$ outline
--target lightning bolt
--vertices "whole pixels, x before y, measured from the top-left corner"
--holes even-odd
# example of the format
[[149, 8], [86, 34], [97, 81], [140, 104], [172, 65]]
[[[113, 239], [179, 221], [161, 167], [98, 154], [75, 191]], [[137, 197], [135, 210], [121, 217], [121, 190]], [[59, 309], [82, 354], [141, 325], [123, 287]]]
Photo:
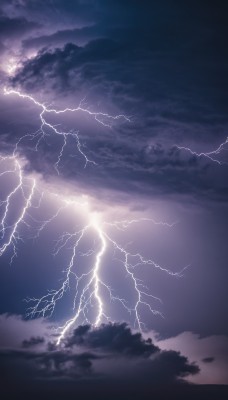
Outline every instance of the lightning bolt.
[[27, 134], [21, 137], [16, 144], [14, 154], [17, 153], [19, 144], [26, 138], [30, 138], [31, 140], [35, 140], [35, 150], [37, 151], [40, 143], [47, 135], [48, 137], [47, 130], [49, 130], [54, 134], [62, 137], [63, 141], [61, 148], [58, 155], [57, 160], [54, 166], [59, 175], [59, 165], [61, 161], [65, 147], [66, 148], [68, 137], [72, 137], [76, 144], [76, 147], [79, 153], [84, 158], [85, 162], [84, 167], [89, 163], [96, 165], [94, 161], [89, 159], [85, 152], [83, 151], [79, 136], [79, 132], [75, 131], [64, 132], [57, 129], [57, 127], [46, 120], [46, 115], [59, 115], [67, 113], [75, 113], [82, 112], [87, 114], [94, 118], [97, 122], [107, 128], [111, 128], [113, 123], [120, 120], [130, 122], [130, 118], [122, 114], [117, 115], [113, 116], [106, 113], [100, 112], [95, 112], [83, 106], [84, 102], [84, 99], [80, 102], [78, 106], [74, 108], [66, 108], [57, 110], [46, 105], [38, 101], [32, 96], [28, 94], [21, 93], [20, 91], [4, 87], [3, 91], [5, 95], [15, 95], [23, 99], [28, 100], [41, 109], [39, 116], [40, 120], [40, 128], [36, 132]]
[[[141, 330], [144, 325], [140, 318], [139, 306], [145, 306], [154, 314], [158, 314], [163, 315], [158, 311], [153, 309], [149, 300], [157, 300], [161, 302], [160, 299], [147, 292], [148, 288], [144, 285], [142, 281], [135, 276], [135, 270], [142, 265], [149, 265], [160, 270], [170, 275], [180, 277], [184, 269], [179, 272], [173, 272], [159, 265], [152, 260], [147, 260], [139, 253], [132, 253], [128, 251], [114, 240], [107, 233], [104, 228], [105, 225], [117, 227], [122, 224], [123, 221], [117, 221], [113, 224], [108, 222], [102, 222], [98, 219], [97, 215], [92, 213], [89, 217], [89, 224], [84, 227], [80, 230], [73, 233], [66, 233], [61, 236], [58, 242], [57, 248], [54, 253], [56, 255], [73, 240], [72, 253], [71, 258], [65, 272], [66, 276], [64, 281], [60, 288], [56, 290], [52, 290], [46, 295], [39, 299], [27, 299], [27, 302], [35, 302], [35, 306], [28, 308], [28, 315], [34, 316], [39, 315], [45, 316], [52, 315], [58, 301], [62, 298], [64, 294], [70, 287], [70, 276], [76, 280], [76, 288], [73, 309], [78, 305], [77, 310], [73, 318], [67, 321], [64, 326], [60, 329], [61, 332], [57, 342], [58, 345], [71, 327], [75, 325], [81, 315], [85, 322], [97, 326], [104, 320], [112, 320], [105, 312], [104, 301], [100, 292], [101, 287], [105, 288], [111, 301], [119, 301], [127, 311], [135, 314], [135, 324]], [[100, 271], [105, 253], [109, 245], [122, 256], [121, 262], [127, 275], [131, 279], [136, 295], [137, 299], [135, 303], [132, 307], [128, 306], [127, 300], [113, 294], [111, 287], [104, 282], [101, 277]], [[93, 230], [99, 243], [99, 248], [96, 252], [95, 261], [93, 266], [89, 271], [78, 276], [74, 269], [77, 250], [81, 241], [89, 230]], [[88, 317], [88, 307], [94, 307], [93, 301], [97, 310], [95, 320], [91, 321]], [[87, 280], [79, 296], [78, 295], [78, 285], [85, 277]], [[125, 226], [132, 223], [139, 223], [142, 219], [125, 221], [124, 222]], [[162, 225], [173, 226], [173, 224], [165, 224], [161, 222]], [[88, 253], [83, 256], [89, 256], [92, 253]], [[135, 261], [130, 262], [130, 258]]]
[[220, 144], [216, 149], [209, 152], [199, 152], [199, 153], [190, 149], [189, 147], [179, 146], [176, 145], [176, 146], [179, 150], [183, 150], [188, 152], [192, 155], [196, 156], [197, 157], [204, 157], [208, 159], [212, 162], [219, 164], [219, 165], [226, 164], [228, 164], [223, 161], [221, 161], [216, 157], [222, 154], [220, 153], [226, 149], [224, 148], [228, 143], [228, 136], [225, 141]]
[[[37, 315], [41, 316], [52, 315], [58, 301], [62, 298], [64, 294], [70, 287], [70, 278], [73, 277], [76, 282], [76, 288], [73, 303], [73, 310], [78, 303], [77, 310], [73, 318], [67, 321], [64, 326], [60, 329], [61, 332], [57, 342], [59, 344], [69, 329], [76, 324], [80, 316], [84, 318], [83, 322], [97, 326], [104, 320], [112, 320], [105, 311], [104, 301], [100, 292], [100, 287], [104, 288], [108, 294], [111, 301], [118, 301], [130, 314], [134, 313], [135, 317], [135, 324], [141, 330], [144, 325], [140, 318], [139, 306], [145, 306], [154, 314], [158, 314], [163, 315], [158, 311], [153, 309], [149, 300], [157, 300], [161, 302], [160, 299], [148, 293], [148, 288], [144, 285], [142, 281], [135, 276], [135, 270], [142, 265], [149, 265], [160, 270], [170, 275], [180, 277], [184, 269], [179, 272], [173, 272], [159, 265], [152, 260], [147, 260], [139, 253], [132, 253], [128, 251], [109, 236], [103, 226], [111, 226], [117, 228], [124, 223], [121, 221], [116, 221], [113, 223], [100, 221], [95, 213], [89, 214], [89, 224], [84, 227], [80, 230], [72, 233], [65, 233], [60, 237], [54, 253], [56, 255], [73, 240], [72, 254], [68, 265], [65, 272], [66, 276], [64, 281], [60, 288], [56, 290], [52, 290], [46, 295], [39, 299], [27, 299], [27, 302], [35, 302], [35, 306], [28, 308], [28, 315], [34, 316]], [[135, 303], [132, 307], [128, 306], [127, 300], [113, 294], [112, 288], [103, 281], [101, 277], [100, 270], [105, 253], [109, 245], [122, 256], [121, 262], [127, 275], [131, 280], [137, 299]], [[95, 261], [92, 267], [89, 271], [78, 276], [75, 270], [75, 261], [78, 247], [83, 238], [90, 230], [94, 230], [95, 236], [99, 243], [99, 248], [96, 252]], [[95, 307], [97, 308], [95, 320], [91, 321], [88, 317], [88, 308], [93, 306], [93, 300], [95, 303]], [[87, 279], [79, 296], [78, 295], [78, 287], [80, 282], [85, 278]], [[140, 223], [143, 219], [124, 221], [125, 227], [133, 223]], [[152, 220], [156, 224], [166, 225], [172, 228], [173, 224], [159, 223]], [[88, 252], [82, 256], [89, 256], [94, 252]]]
[[[155, 315], [163, 316], [153, 305], [154, 301], [162, 303], [161, 299], [152, 295], [142, 279], [138, 278], [140, 270], [143, 266], [149, 266], [171, 276], [180, 277], [186, 267], [178, 272], [174, 272], [150, 259], [146, 259], [141, 253], [129, 251], [127, 247], [116, 241], [110, 231], [126, 231], [131, 225], [146, 222], [172, 229], [176, 222], [171, 224], [164, 222], [160, 222], [147, 218], [107, 221], [102, 219], [101, 214], [90, 211], [90, 205], [75, 198], [71, 199], [62, 197], [55, 193], [47, 192], [51, 195], [59, 198], [62, 204], [47, 220], [39, 221], [33, 215], [33, 208], [39, 208], [44, 196], [40, 196], [37, 207], [34, 203], [38, 190], [36, 180], [24, 172], [22, 164], [18, 157], [18, 147], [25, 138], [29, 138], [35, 141], [35, 150], [37, 151], [40, 143], [48, 135], [47, 130], [63, 138], [62, 145], [55, 166], [57, 173], [69, 136], [75, 140], [78, 152], [84, 157], [85, 166], [89, 163], [93, 163], [82, 150], [78, 132], [63, 132], [46, 120], [47, 115], [83, 112], [94, 118], [97, 122], [105, 127], [112, 127], [113, 122], [117, 120], [130, 121], [128, 117], [122, 114], [113, 116], [100, 112], [94, 112], [83, 106], [83, 101], [75, 108], [66, 108], [58, 110], [38, 101], [32, 96], [13, 89], [4, 88], [4, 95], [15, 95], [31, 102], [40, 109], [40, 128], [35, 133], [23, 135], [16, 144], [15, 149], [12, 156], [0, 156], [0, 165], [2, 162], [2, 171], [0, 175], [3, 178], [11, 173], [17, 180], [12, 189], [0, 203], [2, 210], [0, 225], [1, 242], [0, 257], [8, 248], [13, 247], [13, 255], [11, 262], [17, 254], [17, 241], [22, 239], [21, 228], [24, 224], [28, 229], [32, 228], [28, 221], [33, 223], [36, 233], [32, 238], [39, 238], [43, 230], [63, 212], [71, 207], [82, 210], [87, 217], [86, 223], [83, 227], [72, 232], [64, 232], [58, 239], [53, 251], [53, 256], [56, 256], [65, 249], [69, 255], [69, 261], [63, 271], [64, 277], [61, 285], [56, 289], [52, 289], [40, 298], [28, 298], [24, 300], [28, 303], [27, 316], [36, 317], [36, 316], [51, 317], [58, 304], [70, 290], [74, 292], [72, 304], [74, 316], [58, 329], [59, 334], [57, 344], [59, 345], [71, 328], [80, 321], [97, 326], [104, 321], [112, 320], [107, 304], [106, 295], [111, 302], [118, 302], [126, 312], [133, 316], [135, 327], [142, 330], [145, 326], [141, 316], [141, 309], [145, 308]], [[102, 272], [105, 267], [108, 251], [112, 251], [115, 256], [115, 264], [121, 266], [123, 273], [128, 279], [134, 293], [135, 299], [128, 300], [118, 295], [114, 290], [102, 277]], [[11, 223], [11, 212], [13, 204], [20, 192], [22, 205], [17, 216]], [[84, 241], [92, 236], [94, 240], [94, 247], [85, 253], [79, 251]], [[80, 272], [80, 258], [87, 258], [88, 269]]]
[[[63, 132], [65, 131], [59, 131], [56, 126], [50, 123], [45, 119], [45, 115], [49, 115], [53, 114], [55, 115], [67, 113], [67, 112], [72, 113], [82, 112], [87, 114], [94, 118], [97, 122], [105, 127], [110, 128], [112, 127], [113, 122], [120, 120], [130, 122], [130, 118], [123, 114], [112, 116], [107, 113], [91, 111], [90, 109], [83, 106], [85, 99], [82, 99], [77, 107], [73, 108], [66, 107], [66, 108], [58, 110], [45, 105], [45, 104], [38, 101], [31, 95], [22, 93], [20, 91], [13, 89], [4, 87], [3, 91], [5, 95], [15, 95], [30, 101], [41, 109], [41, 111], [39, 115], [41, 123], [39, 130], [33, 133], [27, 134], [21, 137], [16, 144], [15, 151], [16, 154], [20, 142], [27, 138], [36, 139], [35, 150], [37, 150], [40, 143], [49, 134], [44, 130], [48, 128], [56, 135], [62, 136], [63, 142], [57, 158], [57, 160], [54, 166], [59, 175], [59, 165], [61, 161], [65, 147], [66, 147], [68, 137], [73, 138], [76, 144], [77, 151], [81, 154], [85, 161], [84, 168], [89, 163], [96, 165], [95, 161], [89, 159], [85, 152], [83, 151], [79, 136], [79, 132], [75, 131]], [[179, 150], [184, 150], [197, 157], [204, 157], [220, 165], [224, 163], [216, 158], [225, 150], [224, 148], [228, 143], [228, 136], [216, 149], [209, 152], [197, 152], [188, 147], [176, 145]]]
[[[115, 240], [109, 231], [127, 230], [133, 224], [138, 224], [142, 221], [171, 228], [175, 225], [144, 218], [111, 222], [102, 219], [102, 215], [91, 210], [88, 200], [65, 198], [55, 193], [48, 191], [49, 195], [57, 197], [62, 203], [49, 218], [43, 221], [39, 221], [33, 217], [33, 208], [39, 208], [43, 198], [43, 193], [35, 207], [35, 201], [38, 191], [35, 179], [25, 174], [22, 164], [15, 156], [0, 156], [1, 173], [0, 177], [4, 178], [8, 174], [13, 174], [19, 182], [14, 182], [14, 187], [6, 197], [1, 201], [2, 215], [0, 222], [1, 228], [1, 239], [0, 256], [11, 246], [13, 250], [13, 256], [16, 256], [16, 243], [21, 238], [20, 229], [24, 224], [29, 228], [28, 219], [34, 223], [36, 231], [35, 237], [38, 238], [44, 229], [64, 211], [71, 208], [82, 210], [87, 217], [87, 222], [83, 227], [72, 232], [65, 232], [59, 237], [53, 250], [53, 256], [57, 256], [64, 249], [69, 253], [69, 261], [63, 272], [64, 276], [63, 281], [59, 288], [50, 290], [40, 298], [26, 298], [26, 302], [34, 305], [28, 306], [27, 315], [33, 317], [37, 316], [50, 317], [56, 308], [57, 304], [68, 291], [74, 291], [72, 306], [75, 315], [58, 329], [59, 335], [57, 344], [61, 343], [68, 331], [79, 321], [97, 326], [102, 322], [112, 320], [107, 308], [107, 295], [111, 302], [119, 302], [125, 311], [134, 317], [134, 324], [141, 330], [145, 327], [140, 315], [142, 307], [146, 307], [153, 314], [162, 316], [161, 312], [156, 310], [152, 305], [155, 301], [161, 302], [160, 298], [153, 296], [142, 280], [138, 278], [138, 270], [145, 265], [155, 268], [171, 276], [180, 277], [184, 271], [174, 272], [158, 264], [151, 259], [146, 259], [139, 253], [130, 251]], [[102, 277], [102, 272], [106, 264], [105, 258], [110, 248], [115, 256], [114, 260], [116, 265], [122, 265], [123, 272], [128, 278], [135, 293], [135, 300], [128, 300], [118, 295]], [[11, 223], [10, 210], [18, 192], [21, 192], [21, 200], [23, 204], [17, 218]], [[94, 239], [94, 248], [82, 254], [80, 247], [83, 241], [87, 240], [92, 235]], [[80, 257], [87, 257], [88, 270], [80, 272], [76, 271], [80, 265]]]
[[[13, 259], [17, 254], [17, 243], [21, 238], [18, 230], [20, 226], [25, 222], [24, 218], [28, 209], [31, 205], [31, 202], [34, 195], [35, 187], [36, 183], [35, 179], [27, 179], [30, 182], [26, 183], [26, 178], [23, 177], [23, 172], [22, 167], [20, 163], [14, 156], [10, 157], [6, 157], [0, 156], [0, 164], [5, 161], [12, 160], [14, 165], [14, 169], [7, 169], [0, 174], [1, 176], [13, 173], [17, 175], [18, 179], [18, 183], [16, 185], [4, 200], [0, 200], [0, 208], [4, 209], [2, 218], [0, 224], [0, 231], [2, 243], [0, 247], [0, 257], [11, 245], [13, 248], [13, 254], [11, 258], [11, 264]], [[8, 220], [10, 220], [10, 212], [11, 204], [18, 194], [20, 194], [24, 201], [24, 205], [19, 212], [19, 214], [14, 221], [9, 223]], [[29, 183], [29, 188], [27, 196], [26, 194], [26, 189]]]

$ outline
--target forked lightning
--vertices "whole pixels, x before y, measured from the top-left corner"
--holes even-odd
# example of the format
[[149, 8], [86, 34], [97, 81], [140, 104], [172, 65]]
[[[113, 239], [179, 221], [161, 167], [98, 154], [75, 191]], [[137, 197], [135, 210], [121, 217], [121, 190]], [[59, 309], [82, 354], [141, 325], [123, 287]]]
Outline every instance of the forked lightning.
[[[19, 159], [14, 156], [5, 156], [0, 158], [1, 171], [0, 178], [11, 173], [18, 179], [13, 188], [0, 203], [2, 211], [1, 216], [1, 239], [0, 256], [12, 247], [14, 258], [17, 253], [17, 241], [23, 238], [23, 226], [29, 227], [32, 220], [35, 226], [36, 232], [35, 237], [39, 237], [43, 230], [64, 211], [72, 207], [84, 210], [87, 217], [87, 222], [81, 229], [63, 233], [56, 244], [52, 255], [56, 256], [65, 249], [70, 256], [68, 265], [64, 269], [64, 279], [59, 288], [50, 290], [47, 294], [38, 299], [34, 298], [25, 299], [29, 303], [34, 303], [28, 309], [28, 316], [51, 316], [58, 303], [69, 290], [74, 291], [73, 302], [74, 316], [66, 322], [64, 326], [59, 328], [60, 332], [57, 343], [59, 344], [71, 327], [79, 322], [92, 324], [97, 327], [101, 322], [113, 320], [107, 309], [107, 300], [119, 302], [127, 312], [134, 315], [135, 326], [142, 330], [144, 324], [140, 317], [141, 307], [147, 307], [152, 314], [162, 314], [153, 307], [153, 303], [161, 300], [149, 293], [148, 289], [142, 280], [138, 278], [139, 270], [144, 264], [173, 276], [181, 276], [183, 270], [179, 272], [173, 272], [150, 259], [146, 259], [138, 252], [130, 252], [113, 238], [109, 232], [111, 230], [124, 230], [133, 224], [140, 223], [146, 221], [166, 226], [170, 228], [174, 225], [143, 218], [120, 221], [102, 221], [102, 215], [89, 211], [88, 202], [82, 202], [77, 199], [70, 199], [58, 196], [62, 203], [48, 220], [38, 221], [33, 216], [32, 209], [40, 206], [43, 200], [42, 196], [36, 206], [38, 193], [35, 179], [25, 174]], [[102, 271], [105, 266], [105, 254], [110, 247], [117, 256], [114, 261], [122, 266], [124, 275], [128, 277], [135, 292], [135, 300], [120, 297], [102, 278]], [[21, 210], [18, 216], [13, 222], [10, 218], [10, 212], [16, 195], [21, 192]], [[79, 249], [82, 241], [92, 234], [95, 244], [94, 249], [82, 254]], [[87, 257], [91, 267], [86, 271], [79, 274], [76, 267], [80, 264], [79, 257]], [[53, 196], [57, 194], [49, 193]], [[91, 310], [93, 315], [91, 318]]]
[[[51, 316], [56, 308], [57, 304], [69, 290], [74, 291], [72, 307], [74, 311], [73, 317], [66, 321], [63, 327], [59, 327], [59, 336], [57, 341], [59, 345], [71, 328], [80, 322], [87, 323], [97, 326], [104, 321], [112, 321], [111, 316], [108, 311], [107, 300], [118, 302], [129, 314], [134, 315], [135, 327], [143, 330], [144, 323], [141, 317], [142, 308], [146, 308], [153, 314], [162, 314], [153, 306], [154, 302], [161, 302], [160, 298], [153, 296], [142, 280], [138, 278], [140, 268], [146, 265], [172, 276], [181, 276], [184, 269], [179, 272], [173, 272], [169, 269], [160, 265], [151, 259], [147, 259], [138, 252], [132, 252], [115, 240], [110, 231], [125, 231], [132, 225], [147, 221], [156, 225], [161, 225], [171, 229], [174, 224], [158, 222], [148, 218], [134, 218], [130, 220], [110, 221], [103, 221], [101, 214], [90, 211], [88, 204], [83, 204], [77, 199], [70, 199], [58, 196], [61, 202], [61, 206], [47, 220], [39, 221], [32, 215], [32, 209], [39, 206], [43, 200], [41, 196], [37, 206], [33, 205], [38, 192], [36, 180], [25, 173], [18, 155], [18, 147], [25, 138], [31, 138], [34, 142], [35, 150], [38, 150], [40, 142], [47, 136], [47, 130], [63, 138], [63, 142], [55, 166], [57, 173], [69, 136], [75, 140], [78, 152], [85, 158], [85, 165], [92, 162], [83, 151], [79, 138], [78, 132], [63, 132], [47, 121], [46, 116], [51, 115], [82, 112], [88, 114], [105, 127], [111, 127], [115, 120], [130, 121], [128, 117], [122, 114], [113, 116], [100, 112], [95, 112], [83, 107], [83, 101], [75, 108], [66, 108], [59, 110], [48, 106], [38, 101], [32, 96], [13, 89], [4, 88], [4, 95], [14, 95], [29, 101], [39, 108], [40, 127], [37, 132], [22, 136], [17, 143], [12, 156], [1, 155], [0, 160], [0, 179], [8, 175], [13, 175], [16, 182], [13, 187], [0, 202], [0, 210], [1, 214], [0, 227], [1, 241], [0, 256], [12, 247], [13, 253], [11, 260], [17, 255], [17, 243], [23, 236], [23, 225], [29, 228], [32, 220], [36, 231], [35, 237], [39, 237], [43, 230], [64, 211], [71, 207], [79, 207], [83, 209], [87, 218], [87, 222], [83, 227], [72, 232], [66, 232], [61, 235], [52, 253], [56, 256], [65, 249], [69, 255], [69, 263], [65, 266], [63, 283], [57, 288], [51, 290], [40, 298], [29, 298], [25, 300], [29, 303], [28, 316]], [[110, 248], [117, 255], [115, 259], [122, 267], [124, 275], [128, 277], [135, 294], [134, 300], [125, 298], [115, 293], [113, 288], [102, 279], [102, 271], [105, 266], [105, 256]], [[93, 249], [89, 249], [85, 254], [80, 251], [81, 243], [93, 235], [95, 244]], [[21, 197], [17, 216], [12, 220], [11, 210], [19, 192]], [[79, 272], [80, 257], [87, 257], [89, 266], [87, 271]], [[215, 152], [196, 154], [199, 156], [204, 155], [214, 161], [213, 156], [223, 149], [223, 143]], [[58, 195], [50, 193], [54, 196]]]
[[73, 138], [76, 144], [76, 147], [78, 151], [83, 157], [85, 161], [84, 167], [89, 163], [96, 164], [94, 161], [90, 160], [82, 149], [82, 146], [80, 140], [78, 131], [73, 131], [65, 132], [57, 129], [57, 127], [46, 120], [46, 115], [55, 115], [69, 113], [75, 113], [82, 112], [87, 114], [94, 118], [96, 121], [105, 127], [111, 127], [114, 121], [121, 120], [125, 121], [130, 122], [130, 118], [122, 114], [112, 116], [106, 113], [100, 112], [96, 112], [92, 111], [88, 108], [83, 107], [83, 99], [76, 108], [66, 108], [58, 110], [47, 106], [45, 104], [38, 101], [32, 96], [27, 94], [21, 93], [20, 91], [4, 87], [4, 95], [15, 95], [26, 100], [30, 101], [42, 110], [39, 115], [40, 119], [40, 128], [36, 132], [27, 134], [21, 137], [17, 143], [15, 147], [15, 155], [17, 152], [19, 144], [25, 139], [29, 138], [35, 141], [35, 149], [38, 150], [38, 147], [42, 140], [44, 140], [47, 135], [46, 129], [50, 129], [55, 135], [62, 136], [63, 142], [59, 152], [55, 166], [57, 173], [59, 173], [59, 165], [61, 161], [65, 147], [66, 147], [68, 137]]

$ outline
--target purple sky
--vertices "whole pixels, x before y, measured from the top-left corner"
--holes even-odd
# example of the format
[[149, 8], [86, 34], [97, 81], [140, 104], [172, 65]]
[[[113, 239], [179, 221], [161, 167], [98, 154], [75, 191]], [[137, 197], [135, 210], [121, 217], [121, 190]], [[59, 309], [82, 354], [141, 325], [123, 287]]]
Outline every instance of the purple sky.
[[[185, 378], [188, 382], [211, 384], [228, 384], [227, 351], [228, 332], [227, 317], [227, 192], [227, 79], [226, 68], [228, 59], [225, 41], [227, 35], [226, 12], [228, 7], [211, 5], [207, 2], [149, 1], [111, 1], [97, 0], [57, 1], [2, 0], [0, 8], [0, 115], [1, 121], [0, 144], [0, 196], [1, 248], [0, 311], [0, 348], [8, 381], [14, 380], [16, 375], [7, 372], [23, 364], [22, 381], [31, 362], [30, 381], [50, 379], [97, 379], [107, 373], [108, 379], [120, 381], [122, 372], [129, 367], [125, 382], [137, 375], [142, 383], [153, 375], [155, 383], [173, 383]], [[53, 327], [62, 326], [77, 313], [84, 290], [93, 273], [103, 239], [107, 245], [99, 266], [99, 296], [102, 300], [103, 310], [96, 333], [92, 329], [79, 335], [76, 329], [82, 323], [93, 324], [99, 314], [99, 302], [96, 296], [96, 280], [92, 282], [85, 297], [88, 301], [84, 311], [67, 332], [61, 349], [53, 348], [56, 338]], [[26, 320], [27, 308], [34, 305], [51, 290], [58, 290], [65, 280], [75, 249], [77, 253], [70, 271], [69, 287], [54, 308], [34, 315], [35, 319]], [[15, 242], [4, 248], [32, 190], [33, 179], [37, 182], [32, 199], [15, 232], [17, 255], [10, 264]], [[110, 344], [114, 337], [121, 337], [123, 347], [114, 348]], [[74, 244], [87, 224], [91, 225], [76, 248]], [[147, 337], [154, 340], [144, 356]], [[95, 334], [102, 344], [97, 347], [93, 341]], [[53, 110], [74, 109], [80, 110], [57, 113]], [[130, 269], [123, 263], [128, 253]], [[21, 172], [23, 183], [16, 191]], [[129, 351], [134, 353], [134, 361], [129, 361]], [[144, 336], [135, 336], [140, 327]], [[36, 298], [35, 302], [22, 301], [28, 298]], [[117, 225], [115, 221], [134, 221]], [[46, 125], [39, 131], [44, 116]], [[109, 319], [118, 325], [108, 325]], [[7, 94], [5, 89], [16, 91]], [[53, 361], [55, 368], [48, 367]]]

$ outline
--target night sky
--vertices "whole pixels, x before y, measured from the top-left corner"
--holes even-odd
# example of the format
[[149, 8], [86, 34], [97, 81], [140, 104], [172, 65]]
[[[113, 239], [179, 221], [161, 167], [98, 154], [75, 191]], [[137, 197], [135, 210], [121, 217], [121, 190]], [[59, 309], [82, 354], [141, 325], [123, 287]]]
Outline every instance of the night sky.
[[[228, 324], [227, 320], [228, 236], [228, 123], [227, 102], [228, 84], [227, 8], [222, 1], [134, 0], [0, 0], [0, 9], [0, 342], [0, 365], [1, 387], [8, 394], [18, 391], [39, 397], [48, 393], [57, 397], [112, 398], [171, 398], [195, 398], [199, 392], [202, 398], [225, 399], [228, 382]], [[82, 311], [62, 336], [63, 328], [83, 307]]]

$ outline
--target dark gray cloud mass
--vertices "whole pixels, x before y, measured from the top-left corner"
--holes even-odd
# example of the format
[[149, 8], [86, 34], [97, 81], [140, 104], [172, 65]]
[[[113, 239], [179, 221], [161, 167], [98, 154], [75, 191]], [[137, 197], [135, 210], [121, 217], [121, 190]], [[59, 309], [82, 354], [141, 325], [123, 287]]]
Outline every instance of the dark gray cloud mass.
[[[118, 387], [140, 389], [144, 386], [148, 388], [161, 383], [166, 386], [172, 383], [182, 383], [187, 384], [188, 380], [198, 379], [200, 382], [200, 375], [206, 373], [206, 381], [210, 378], [210, 374], [216, 374], [225, 380], [227, 362], [225, 356], [227, 340], [225, 336], [216, 338], [211, 337], [201, 338], [189, 332], [182, 335], [178, 338], [171, 338], [166, 341], [152, 341], [149, 334], [145, 336], [133, 331], [126, 323], [104, 324], [94, 329], [90, 325], [79, 326], [63, 340], [60, 346], [56, 346], [56, 335], [51, 327], [41, 319], [34, 321], [27, 321], [18, 316], [1, 316], [1, 327], [2, 335], [6, 336], [5, 341], [1, 338], [2, 345], [0, 350], [1, 382], [4, 388], [13, 383], [13, 389], [19, 387], [26, 392], [24, 386], [34, 388], [39, 387], [45, 389], [47, 385], [57, 384], [57, 388], [71, 390], [71, 385], [75, 384], [75, 390], [88, 387], [92, 390], [97, 383], [102, 388], [107, 384], [113, 388]], [[44, 332], [43, 336], [32, 336], [28, 339], [16, 341], [12, 335], [17, 330], [20, 338], [27, 337], [33, 333]], [[218, 370], [213, 369], [220, 357], [220, 361], [217, 365]]]
[[72, 335], [65, 339], [65, 343], [60, 348], [49, 342], [42, 343], [43, 347], [37, 350], [37, 341], [31, 338], [31, 346], [26, 348], [0, 349], [1, 385], [1, 391], [12, 399], [16, 395], [22, 394], [24, 399], [28, 397], [39, 398], [49, 398], [53, 396], [57, 399], [61, 399], [65, 396], [70, 399], [79, 395], [86, 398], [112, 399], [123, 396], [127, 399], [136, 396], [148, 399], [154, 396], [160, 398], [180, 399], [184, 397], [192, 400], [196, 395], [203, 399], [212, 399], [215, 394], [220, 396], [221, 400], [226, 398], [227, 391], [225, 387], [211, 387], [209, 391], [207, 388], [187, 384], [185, 378], [199, 374], [199, 367], [194, 363], [190, 363], [187, 358], [177, 351], [163, 350], [153, 344], [151, 339], [145, 339], [138, 333], [134, 334], [125, 323], [105, 324], [94, 330], [90, 325], [77, 327]]
[[125, 356], [139, 356], [148, 357], [159, 350], [156, 346], [153, 345], [151, 339], [145, 340], [143, 339], [141, 334], [137, 333], [133, 334], [125, 322], [121, 324], [115, 324], [103, 325], [98, 328], [94, 330], [90, 325], [81, 326], [76, 329], [71, 337], [67, 339], [66, 343], [66, 347], [79, 346], [83, 346], [94, 349], [101, 349], [108, 352], [114, 353], [121, 354]]
[[210, 363], [214, 361], [216, 359], [213, 357], [207, 357], [201, 360], [205, 363]]
[[33, 30], [34, 29], [39, 27], [39, 24], [28, 21], [24, 18], [9, 18], [0, 15], [0, 36], [5, 39], [11, 40], [13, 38], [20, 36], [22, 36], [27, 33]]
[[36, 337], [32, 337], [28, 340], [24, 340], [22, 343], [22, 347], [27, 348], [31, 347], [44, 343], [44, 338], [38, 336]]
[[[112, 2], [107, 3], [102, 1], [78, 2], [64, 4], [60, 1], [55, 6], [56, 13], [50, 20], [50, 31], [24, 39], [22, 46], [23, 51], [30, 46], [38, 52], [36, 56], [24, 62], [9, 83], [28, 93], [42, 92], [46, 101], [55, 101], [57, 107], [63, 104], [71, 106], [86, 96], [87, 103], [95, 110], [101, 110], [113, 114], [121, 112], [131, 117], [132, 122], [114, 126], [111, 133], [98, 126], [81, 127], [80, 133], [88, 155], [99, 166], [84, 173], [80, 160], [63, 155], [62, 174], [69, 178], [81, 181], [89, 187], [108, 187], [148, 195], [185, 195], [223, 201], [227, 198], [227, 164], [218, 168], [218, 164], [203, 156], [199, 157], [184, 150], [179, 150], [176, 146], [186, 146], [199, 153], [213, 150], [226, 140], [228, 123], [226, 105], [227, 82], [225, 70], [227, 55], [224, 39], [227, 30], [223, 13], [227, 8], [215, 9], [209, 4], [192, 2], [183, 6], [177, 2], [156, 4], [152, 2]], [[37, 24], [37, 16], [42, 10], [31, 2], [16, 3], [12, 5], [15, 18], [22, 18], [20, 13], [29, 14]], [[46, 173], [52, 173], [50, 168], [59, 148], [55, 139], [52, 144], [40, 149], [39, 159], [46, 158], [46, 163], [40, 161], [41, 165], [47, 167]], [[88, 19], [83, 26], [66, 29], [71, 23], [71, 12]], [[62, 12], [65, 17], [65, 27], [52, 29], [57, 14]], [[217, 159], [226, 161], [226, 146]], [[52, 2], [47, 2], [43, 11], [50, 13]], [[33, 168], [39, 168], [32, 154]], [[30, 158], [25, 145], [23, 151]], [[77, 130], [77, 120], [73, 125]], [[2, 8], [8, 12], [10, 8]], [[22, 132], [17, 130], [20, 137]]]
[[[189, 363], [187, 358], [174, 351], [161, 351], [158, 347], [153, 344], [151, 339], [144, 340], [140, 333], [132, 333], [131, 329], [125, 324], [115, 324], [101, 325], [99, 328], [95, 329], [90, 326], [80, 326], [74, 331], [73, 335], [67, 338], [64, 346], [60, 348], [47, 343], [43, 349], [36, 350], [37, 344], [45, 343], [43, 338], [33, 338], [29, 341], [25, 341], [21, 344], [23, 349], [7, 349], [1, 350], [1, 367], [4, 372], [4, 381], [13, 380], [17, 382], [24, 381], [61, 379], [66, 381], [71, 380], [91, 379], [114, 380], [118, 382], [129, 380], [136, 379], [141, 383], [142, 381], [154, 383], [173, 383], [180, 380], [192, 374], [196, 374], [200, 371], [197, 365]], [[129, 357], [131, 358], [130, 364]]]

